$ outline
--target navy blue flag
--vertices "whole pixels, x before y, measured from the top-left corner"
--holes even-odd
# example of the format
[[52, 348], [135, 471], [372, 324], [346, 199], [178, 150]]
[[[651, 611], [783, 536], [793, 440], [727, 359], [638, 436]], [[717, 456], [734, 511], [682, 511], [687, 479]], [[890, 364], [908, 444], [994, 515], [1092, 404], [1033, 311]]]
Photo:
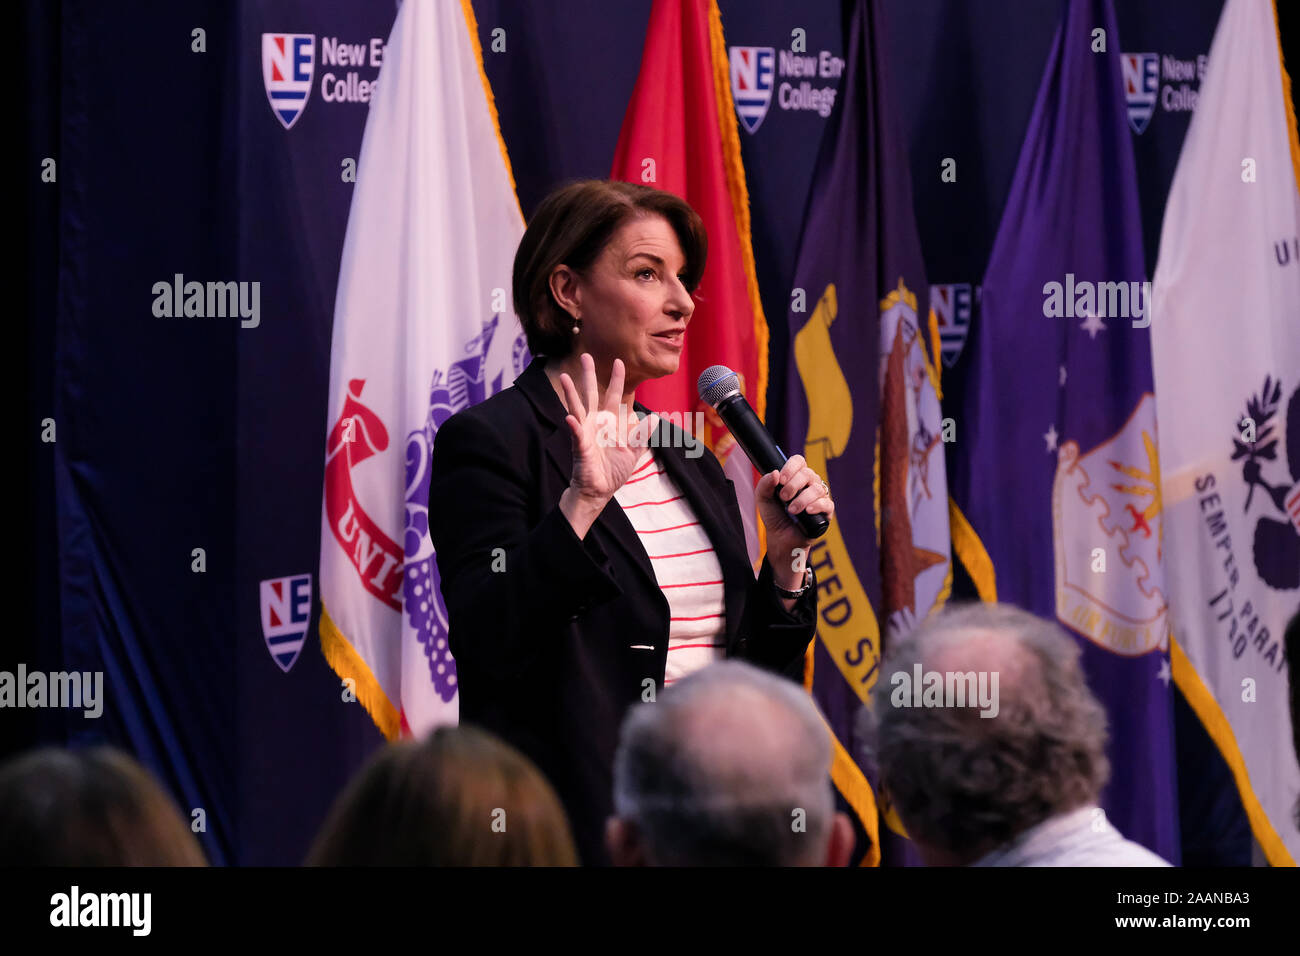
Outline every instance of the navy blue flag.
[[952, 453], [953, 496], [986, 546], [995, 569], [998, 597], [1059, 621], [1082, 645], [1085, 673], [1109, 716], [1111, 777], [1102, 805], [1121, 832], [1174, 863], [1179, 860], [1167, 598], [1163, 578], [1161, 502], [1150, 346], [1150, 285], [1145, 281], [1141, 221], [1114, 15], [1110, 0], [1070, 0], [1048, 61], [983, 285], [982, 310], [968, 344], [962, 393], [950, 396], [958, 421]]
[[929, 295], [913, 212], [906, 152], [890, 98], [883, 16], [876, 2], [848, 0], [847, 69], [819, 156], [804, 223], [789, 316], [791, 339], [785, 430], [789, 451], [802, 453], [812, 468], [845, 493], [838, 496], [836, 516], [828, 533], [813, 545], [809, 556], [821, 593], [817, 639], [812, 648], [805, 678], [839, 741], [831, 776], [858, 817], [872, 843], [863, 862], [910, 863], [898, 817], [877, 799], [873, 774], [855, 737], [855, 722], [879, 676], [879, 661], [887, 643], [942, 606], [951, 592], [952, 574], [937, 358], [939, 337], [928, 310]]

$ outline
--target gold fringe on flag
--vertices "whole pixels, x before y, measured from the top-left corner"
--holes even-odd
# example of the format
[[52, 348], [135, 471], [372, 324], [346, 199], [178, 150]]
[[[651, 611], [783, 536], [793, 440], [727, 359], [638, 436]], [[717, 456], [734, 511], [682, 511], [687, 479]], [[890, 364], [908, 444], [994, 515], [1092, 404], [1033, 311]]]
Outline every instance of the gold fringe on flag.
[[319, 629], [322, 651], [330, 666], [340, 678], [354, 680], [357, 700], [362, 704], [380, 730], [388, 740], [396, 740], [400, 735], [400, 712], [389, 699], [365, 661], [333, 621], [322, 601]]
[[461, 6], [476, 60], [480, 79], [486, 98], [488, 107], [504, 165], [510, 184], [512, 195], [515, 199], [521, 222], [525, 220], [518, 202], [517, 188], [508, 151], [501, 132], [499, 118], [492, 89], [485, 71], [475, 15], [470, 0], [461, 0]]
[[1253, 790], [1245, 763], [1231, 726], [1208, 687], [1202, 681], [1178, 641], [1170, 638], [1170, 651], [1173, 679], [1222, 755], [1231, 771], [1254, 835], [1270, 864], [1274, 866], [1292, 866], [1296, 865], [1269, 819]]
[[769, 374], [768, 363], [769, 331], [759, 292], [751, 236], [750, 204], [730, 83], [730, 67], [717, 0], [710, 0], [709, 14], [710, 48], [723, 158], [726, 167], [728, 187], [743, 261], [749, 299], [753, 313], [758, 375], [756, 386], [756, 411], [761, 421], [766, 419], [766, 396]]
[[1287, 70], [1282, 50], [1277, 15], [1276, 2], [1273, 7], [1275, 30], [1277, 38], [1279, 63], [1280, 67], [1289, 143], [1295, 179], [1300, 189], [1300, 139], [1297, 134], [1297, 121], [1293, 104], [1291, 79]]
[[994, 565], [981, 540], [954, 500], [949, 497], [949, 517], [954, 556], [959, 559], [971, 577], [981, 601], [991, 603], [997, 601]]

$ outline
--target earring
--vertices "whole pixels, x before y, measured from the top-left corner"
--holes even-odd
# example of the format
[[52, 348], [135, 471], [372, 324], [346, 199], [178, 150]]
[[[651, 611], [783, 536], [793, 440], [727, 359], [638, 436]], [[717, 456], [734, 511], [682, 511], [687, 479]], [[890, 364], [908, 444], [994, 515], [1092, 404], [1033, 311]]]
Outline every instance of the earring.
[[581, 325], [580, 320], [575, 318], [575, 323], [572, 328], [572, 333], [577, 335], [580, 331]]

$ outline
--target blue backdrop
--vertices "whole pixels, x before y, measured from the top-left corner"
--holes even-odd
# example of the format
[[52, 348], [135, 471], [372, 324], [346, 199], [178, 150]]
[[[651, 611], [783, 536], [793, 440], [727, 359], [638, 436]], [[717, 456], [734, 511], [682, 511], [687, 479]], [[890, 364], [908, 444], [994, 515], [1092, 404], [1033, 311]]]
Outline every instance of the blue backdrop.
[[[318, 648], [315, 608], [305, 648], [286, 673], [269, 654], [260, 628], [259, 581], [316, 573], [330, 336], [337, 273], [351, 194], [343, 166], [358, 155], [367, 106], [346, 93], [371, 80], [397, 7], [387, 2], [312, 3], [307, 0], [114, 4], [28, 0], [23, 6], [25, 223], [20, 344], [26, 360], [19, 396], [28, 462], [17, 591], [21, 608], [2, 666], [105, 672], [107, 705], [97, 721], [73, 711], [7, 711], [3, 718], [6, 752], [38, 742], [112, 742], [130, 749], [163, 779], [185, 811], [205, 811], [204, 845], [214, 863], [296, 864], [344, 781], [382, 740], [359, 705], [347, 702]], [[893, 43], [891, 69], [907, 140], [919, 229], [930, 282], [971, 286], [972, 312], [1045, 61], [1060, 15], [1060, 0], [884, 0]], [[639, 61], [651, 0], [474, 0], [480, 37], [525, 215], [563, 177], [606, 176]], [[752, 205], [754, 251], [771, 334], [771, 396], [783, 393], [787, 306], [799, 230], [825, 117], [774, 102], [760, 127], [740, 133]], [[1179, 737], [1183, 777], [1184, 862], [1249, 862], [1250, 836], [1226, 771], [1183, 707]], [[839, 0], [720, 0], [728, 45], [789, 47], [793, 30], [803, 29], [809, 54], [843, 57]], [[1148, 271], [1152, 269], [1163, 205], [1199, 80], [1165, 80], [1142, 133], [1135, 132]], [[1222, 0], [1119, 2], [1119, 47], [1191, 64], [1208, 50]], [[316, 54], [314, 87], [301, 117], [287, 130], [270, 108], [262, 78], [262, 33], [313, 34]], [[260, 323], [244, 329], [236, 318], [155, 318], [152, 286], [185, 279], [260, 282]], [[39, 179], [44, 159], [56, 160], [57, 182]], [[955, 183], [939, 178], [946, 157], [958, 163]], [[491, 52], [496, 28], [505, 29], [506, 51]], [[55, 422], [56, 441], [41, 440], [45, 419]], [[363, 48], [356, 64], [337, 50]]]

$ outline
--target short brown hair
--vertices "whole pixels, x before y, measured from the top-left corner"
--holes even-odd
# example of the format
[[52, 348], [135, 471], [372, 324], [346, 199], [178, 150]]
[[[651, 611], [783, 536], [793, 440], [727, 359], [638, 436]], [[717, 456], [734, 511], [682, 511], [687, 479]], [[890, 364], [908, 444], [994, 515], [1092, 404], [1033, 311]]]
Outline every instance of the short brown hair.
[[700, 285], [707, 255], [707, 237], [702, 219], [685, 200], [661, 189], [620, 181], [590, 179], [569, 182], [552, 191], [538, 206], [523, 236], [514, 259], [512, 289], [515, 310], [519, 315], [531, 354], [564, 357], [571, 352], [573, 317], [555, 301], [550, 289], [550, 275], [562, 263], [582, 275], [601, 254], [615, 231], [631, 219], [658, 214], [666, 219], [675, 232], [686, 261], [684, 285], [691, 293]]
[[203, 866], [207, 864], [199, 844], [172, 799], [150, 773], [130, 756], [109, 746], [80, 751], [45, 748], [11, 759], [0, 771], [0, 866]]
[[422, 741], [407, 740], [386, 745], [348, 786], [334, 807], [306, 861], [309, 866], [575, 866], [578, 860], [566, 817], [554, 791], [535, 765], [517, 750], [486, 731], [465, 725], [437, 728]]

